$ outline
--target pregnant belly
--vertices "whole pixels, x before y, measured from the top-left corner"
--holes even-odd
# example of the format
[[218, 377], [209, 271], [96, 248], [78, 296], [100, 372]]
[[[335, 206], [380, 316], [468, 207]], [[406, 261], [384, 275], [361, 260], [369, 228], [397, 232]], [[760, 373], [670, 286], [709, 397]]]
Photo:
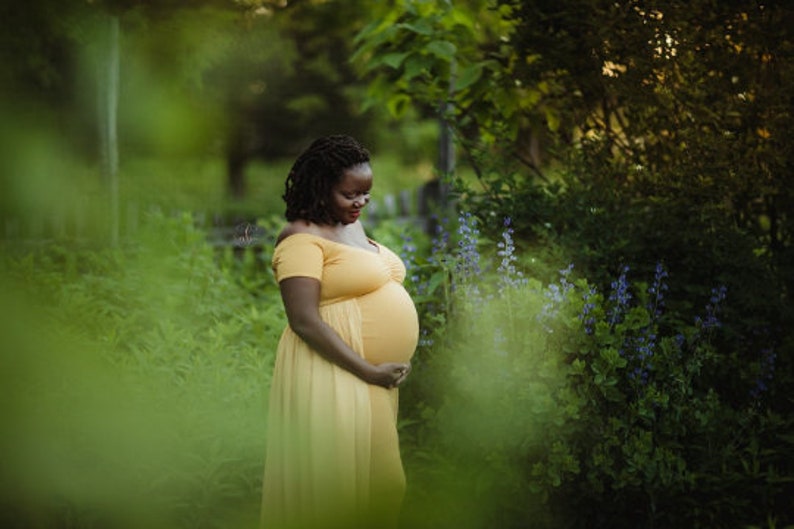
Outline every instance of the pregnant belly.
[[381, 288], [358, 299], [362, 317], [362, 334], [365, 359], [375, 364], [386, 362], [407, 362], [413, 355], [417, 345], [419, 329], [417, 312], [412, 300], [402, 285], [396, 282], [389, 282]]

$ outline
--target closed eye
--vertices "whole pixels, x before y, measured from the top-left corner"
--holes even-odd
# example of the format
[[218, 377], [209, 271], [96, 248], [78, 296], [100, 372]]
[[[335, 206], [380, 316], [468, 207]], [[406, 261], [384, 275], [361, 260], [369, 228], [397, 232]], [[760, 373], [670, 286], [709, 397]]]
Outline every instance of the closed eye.
[[352, 200], [356, 198], [361, 197], [368, 199], [371, 197], [371, 194], [368, 192], [364, 193], [344, 193], [343, 196], [347, 199]]

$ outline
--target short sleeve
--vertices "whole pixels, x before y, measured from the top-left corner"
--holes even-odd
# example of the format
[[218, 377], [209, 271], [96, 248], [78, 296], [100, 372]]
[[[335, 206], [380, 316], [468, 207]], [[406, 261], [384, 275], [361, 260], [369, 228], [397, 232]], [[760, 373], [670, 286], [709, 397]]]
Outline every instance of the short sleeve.
[[302, 234], [295, 234], [286, 238], [276, 246], [272, 260], [272, 266], [277, 282], [292, 277], [310, 277], [318, 280], [322, 279], [324, 257], [322, 247], [315, 238], [303, 236]]

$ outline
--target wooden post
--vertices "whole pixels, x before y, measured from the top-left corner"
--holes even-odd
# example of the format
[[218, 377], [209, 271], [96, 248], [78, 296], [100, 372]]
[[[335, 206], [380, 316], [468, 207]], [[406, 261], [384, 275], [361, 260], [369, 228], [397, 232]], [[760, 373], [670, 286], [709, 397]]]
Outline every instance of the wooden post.
[[453, 107], [451, 101], [454, 91], [456, 72], [456, 63], [453, 59], [450, 65], [450, 74], [447, 100], [441, 102], [439, 108], [439, 128], [438, 159], [437, 166], [438, 176], [426, 184], [419, 203], [419, 214], [425, 216], [425, 232], [431, 235], [435, 234], [438, 222], [432, 215], [432, 209], [446, 210], [448, 206], [449, 187], [447, 180], [453, 173], [455, 169], [455, 152], [452, 128], [447, 117]]

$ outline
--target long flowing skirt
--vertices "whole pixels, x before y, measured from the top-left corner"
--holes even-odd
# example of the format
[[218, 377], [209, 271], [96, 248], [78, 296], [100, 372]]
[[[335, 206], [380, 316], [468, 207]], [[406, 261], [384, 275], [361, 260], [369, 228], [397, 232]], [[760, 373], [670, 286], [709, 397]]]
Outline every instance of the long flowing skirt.
[[[263, 486], [262, 527], [269, 529], [315, 529], [368, 527], [378, 519], [378, 526], [393, 526], [396, 522], [394, 504], [398, 505], [405, 485], [396, 434], [396, 391], [370, 386], [347, 371], [329, 362], [311, 349], [288, 327], [281, 336], [270, 394], [266, 464]], [[363, 355], [360, 310], [354, 299], [320, 307], [321, 317], [356, 351]], [[375, 462], [381, 469], [373, 474], [373, 454]], [[371, 497], [375, 494], [388, 499], [384, 501]], [[373, 433], [373, 412], [377, 428]], [[382, 507], [373, 512], [373, 504]]]

